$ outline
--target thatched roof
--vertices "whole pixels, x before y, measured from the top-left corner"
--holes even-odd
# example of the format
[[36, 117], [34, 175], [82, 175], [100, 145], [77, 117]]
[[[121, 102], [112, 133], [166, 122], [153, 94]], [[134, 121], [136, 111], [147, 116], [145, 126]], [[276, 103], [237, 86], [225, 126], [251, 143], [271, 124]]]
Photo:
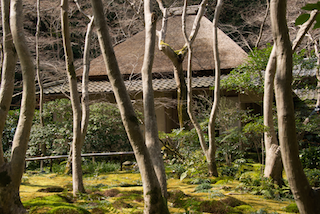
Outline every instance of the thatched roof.
[[[115, 52], [121, 73], [124, 74], [140, 73], [143, 61], [144, 49], [145, 32], [143, 31], [114, 47]], [[201, 19], [200, 28], [198, 34], [193, 45], [193, 71], [214, 70], [214, 63], [212, 43], [212, 22], [204, 17]], [[218, 30], [218, 35], [219, 49], [221, 64], [221, 69], [231, 69], [239, 65], [245, 61], [247, 54], [230, 38], [220, 30]], [[168, 44], [175, 50], [181, 49], [185, 43], [182, 33], [181, 26], [181, 16], [175, 16], [168, 19], [166, 42]], [[165, 73], [173, 71], [173, 65], [170, 59], [156, 47], [153, 69], [153, 73]], [[91, 61], [90, 76], [102, 76], [107, 75], [102, 55], [100, 56]], [[187, 32], [190, 32], [195, 16], [194, 14], [187, 17]], [[184, 68], [188, 67], [186, 58], [184, 61]], [[80, 68], [77, 72], [79, 76], [83, 73]], [[158, 21], [158, 31], [161, 27], [161, 21]]]

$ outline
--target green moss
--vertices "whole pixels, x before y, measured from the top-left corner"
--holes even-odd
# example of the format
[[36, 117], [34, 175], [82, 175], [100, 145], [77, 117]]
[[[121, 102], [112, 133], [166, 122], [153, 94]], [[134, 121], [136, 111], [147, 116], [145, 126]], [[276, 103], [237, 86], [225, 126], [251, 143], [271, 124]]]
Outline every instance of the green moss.
[[85, 214], [89, 213], [88, 211], [82, 208], [77, 207], [67, 202], [67, 200], [63, 197], [59, 195], [50, 195], [52, 196], [42, 197], [38, 197], [30, 200], [23, 203], [26, 208], [31, 210], [29, 210], [29, 214], [42, 213], [52, 213], [57, 214], [62, 213], [67, 214], [71, 213], [80, 214]]
[[222, 202], [226, 204], [231, 207], [235, 207], [243, 205], [246, 205], [246, 203], [233, 197], [229, 196], [225, 198], [220, 200]]
[[184, 48], [174, 51], [177, 55], [181, 55], [185, 54], [185, 53], [187, 50], [187, 46], [185, 45], [182, 47]]
[[54, 214], [90, 214], [90, 212], [82, 208], [66, 206], [62, 206], [54, 208], [47, 213]]
[[249, 205], [239, 205], [241, 206], [237, 206], [233, 209], [239, 211], [243, 213], [249, 213], [255, 210]]
[[288, 212], [299, 213], [299, 211], [297, 205], [294, 203], [290, 204], [289, 205], [285, 207], [285, 211]]
[[199, 210], [201, 212], [217, 213], [221, 214], [225, 214], [229, 213], [230, 209], [228, 206], [220, 201], [217, 201], [213, 200], [211, 201], [204, 201], [200, 203]]

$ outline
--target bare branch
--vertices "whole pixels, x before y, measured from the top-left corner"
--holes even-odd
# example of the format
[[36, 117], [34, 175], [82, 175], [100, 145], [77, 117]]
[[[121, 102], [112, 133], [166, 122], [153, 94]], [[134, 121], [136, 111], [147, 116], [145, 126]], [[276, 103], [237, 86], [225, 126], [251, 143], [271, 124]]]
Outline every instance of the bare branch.
[[296, 49], [300, 44], [305, 35], [308, 31], [312, 25], [316, 18], [319, 13], [319, 11], [318, 10], [314, 10], [312, 11], [311, 11], [309, 20], [302, 25], [301, 26], [296, 36], [296, 38], [292, 43], [292, 50], [294, 53]]
[[263, 29], [265, 23], [268, 16], [268, 14], [270, 7], [270, 3], [269, 1], [271, 0], [266, 0], [267, 4], [267, 6], [264, 18], [262, 23], [260, 27], [259, 35], [255, 45], [256, 49], [257, 48], [260, 42], [262, 37]]

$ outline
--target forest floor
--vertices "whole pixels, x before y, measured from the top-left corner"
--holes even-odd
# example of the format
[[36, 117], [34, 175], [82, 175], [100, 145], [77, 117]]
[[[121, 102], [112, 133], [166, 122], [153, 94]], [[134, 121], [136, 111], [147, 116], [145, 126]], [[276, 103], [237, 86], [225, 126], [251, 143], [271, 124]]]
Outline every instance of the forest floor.
[[[97, 176], [84, 176], [84, 185], [88, 194], [80, 194], [76, 199], [72, 195], [72, 177], [69, 175], [60, 175], [52, 173], [42, 173], [29, 171], [23, 176], [22, 183], [20, 190], [21, 198], [24, 205], [31, 214], [34, 213], [143, 213], [143, 200], [142, 183], [139, 173], [123, 172], [109, 173]], [[210, 189], [203, 188], [205, 191], [196, 191], [199, 185], [195, 184], [191, 184], [189, 179], [180, 180], [171, 177], [168, 181], [168, 189], [169, 195], [168, 206], [171, 213], [258, 213], [262, 210], [272, 213], [289, 213], [284, 211], [285, 207], [294, 202], [293, 200], [271, 200], [258, 195], [253, 195], [239, 192], [234, 189], [240, 184], [230, 178], [220, 180], [214, 184], [210, 184]]]

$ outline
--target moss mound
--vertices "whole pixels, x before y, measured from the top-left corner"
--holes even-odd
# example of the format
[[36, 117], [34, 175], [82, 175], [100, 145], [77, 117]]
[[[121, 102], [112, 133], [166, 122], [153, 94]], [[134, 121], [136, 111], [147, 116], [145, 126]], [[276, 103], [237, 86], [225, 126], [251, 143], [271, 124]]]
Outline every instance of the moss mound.
[[38, 192], [48, 192], [46, 193], [53, 192], [63, 192], [64, 190], [64, 188], [57, 186], [50, 186], [52, 187], [42, 188], [44, 189], [39, 189]]
[[54, 208], [48, 213], [53, 214], [90, 214], [90, 212], [82, 208], [66, 206], [62, 206]]
[[228, 197], [225, 198], [220, 200], [222, 202], [231, 207], [236, 207], [242, 205], [246, 205], [246, 203], [233, 197], [228, 196]]
[[285, 210], [286, 212], [299, 213], [299, 211], [297, 205], [294, 203], [290, 204], [289, 205], [285, 207]]
[[29, 209], [29, 213], [32, 214], [48, 213], [57, 214], [63, 213], [64, 214], [87, 214], [91, 213], [82, 208], [74, 206], [75, 205], [70, 204], [66, 198], [60, 195], [50, 195], [52, 196], [42, 197], [38, 197], [30, 200], [23, 203], [27, 210], [28, 209]]
[[202, 212], [212, 213], [219, 214], [226, 214], [230, 212], [231, 210], [226, 204], [220, 201], [217, 201], [214, 200], [210, 201], [204, 201], [200, 203], [199, 207], [199, 211]]
[[111, 190], [106, 190], [103, 195], [107, 197], [115, 197], [116, 196], [121, 192], [117, 189], [109, 189]]
[[183, 191], [179, 190], [174, 190], [172, 191], [168, 191], [168, 201], [171, 202], [174, 207], [184, 207], [185, 205], [185, 198], [188, 197]]
[[239, 205], [241, 206], [237, 206], [236, 205], [235, 210], [240, 212], [243, 213], [249, 213], [254, 211], [254, 209], [249, 205]]

